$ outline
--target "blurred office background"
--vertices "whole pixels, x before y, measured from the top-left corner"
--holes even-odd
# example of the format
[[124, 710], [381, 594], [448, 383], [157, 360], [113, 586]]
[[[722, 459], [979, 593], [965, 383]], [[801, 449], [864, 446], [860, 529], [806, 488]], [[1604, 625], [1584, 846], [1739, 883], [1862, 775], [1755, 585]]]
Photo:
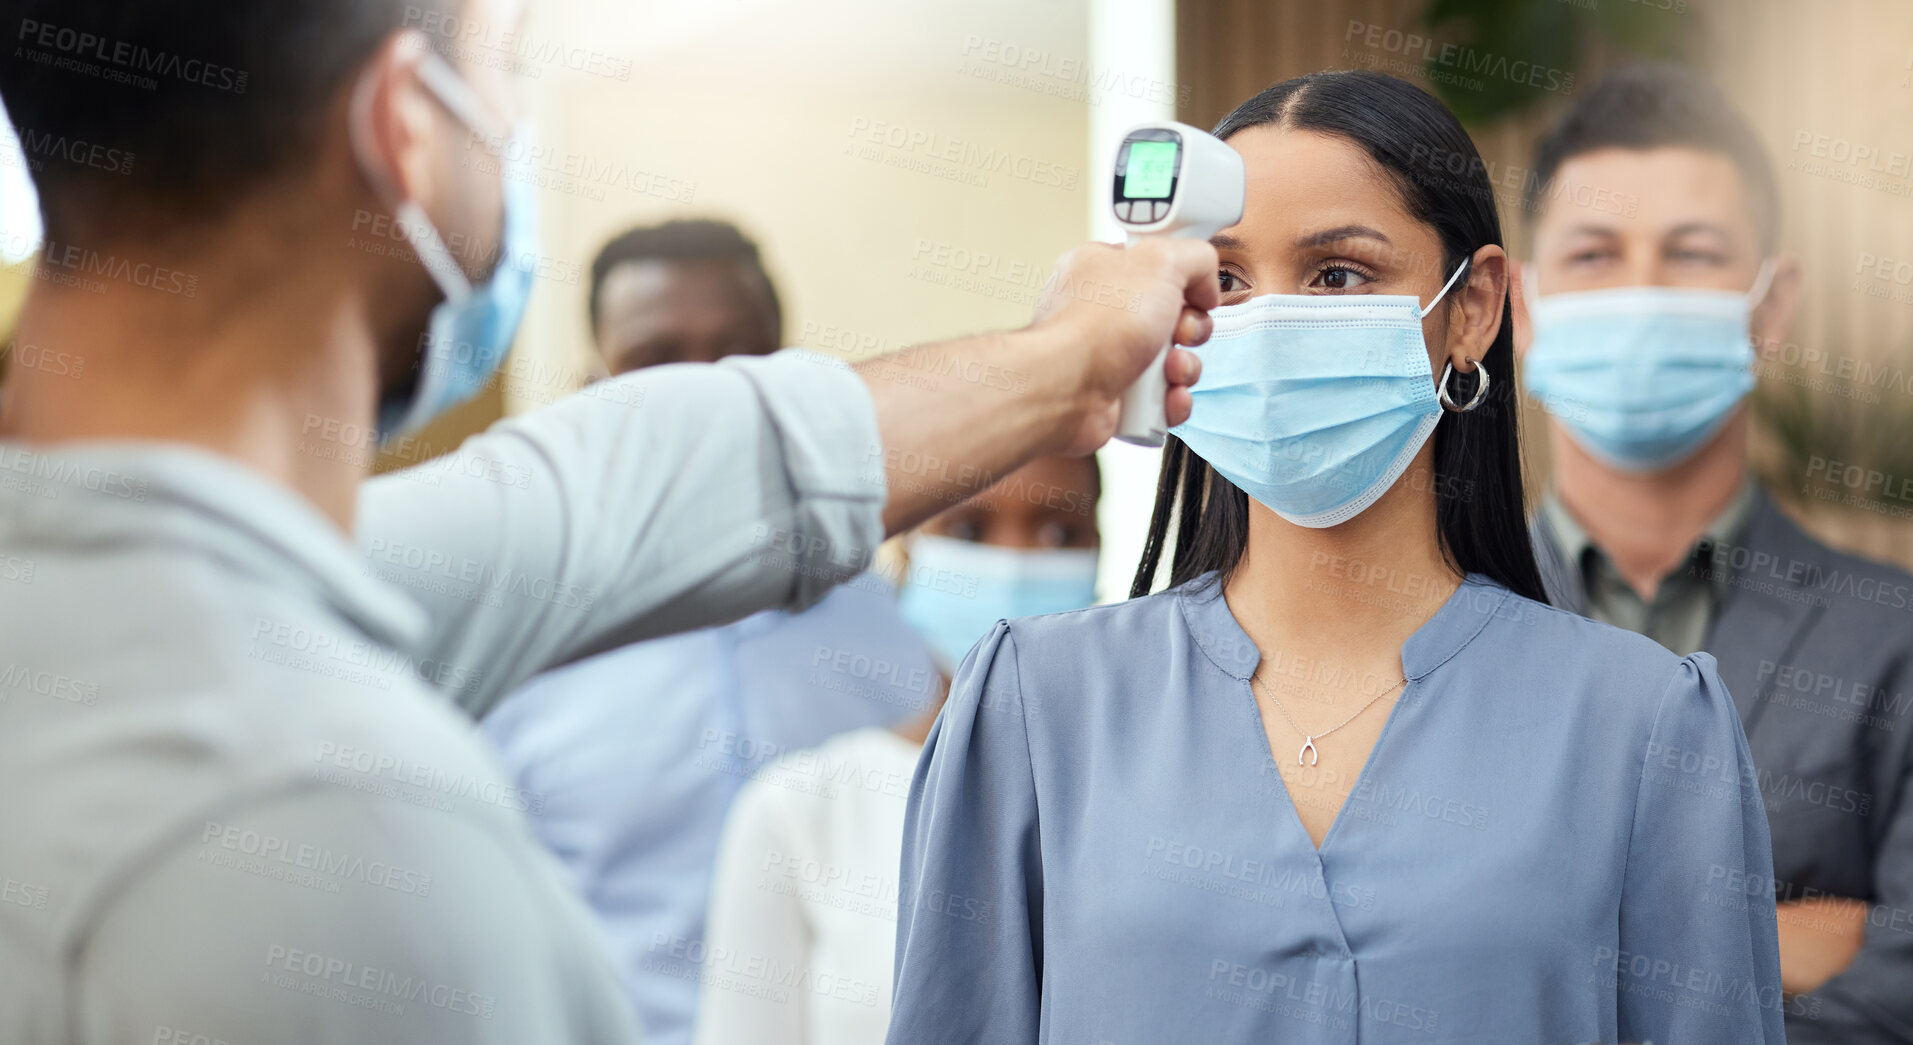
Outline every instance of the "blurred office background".
[[[509, 50], [482, 36], [468, 43], [518, 67], [541, 122], [545, 271], [505, 381], [415, 444], [435, 453], [499, 416], [540, 406], [592, 376], [585, 304], [591, 256], [610, 235], [633, 224], [707, 215], [734, 220], [759, 241], [786, 303], [784, 341], [854, 358], [969, 331], [1023, 325], [1055, 255], [1087, 237], [1114, 238], [1105, 218], [1110, 151], [1127, 123], [1169, 115], [1204, 127], [1266, 84], [1313, 69], [1371, 67], [1437, 90], [1467, 121], [1499, 181], [1519, 185], [1534, 132], [1604, 69], [1638, 56], [1681, 58], [1717, 76], [1766, 139], [1782, 193], [1781, 247], [1803, 258], [1807, 303], [1791, 344], [1763, 367], [1756, 400], [1757, 466], [1799, 520], [1831, 543], [1913, 566], [1913, 499], [1824, 484], [1825, 460], [1858, 464], [1913, 483], [1913, 5], [1900, 0], [1173, 0], [984, 0], [954, 6], [919, 0], [566, 0], [533, 6], [531, 29]], [[1154, 485], [1154, 453], [1121, 446], [1105, 452], [1105, 599], [1125, 594]], [[32, 232], [20, 157], [0, 157], [0, 332], [6, 328], [29, 279]], [[1502, 211], [1513, 248], [1526, 249], [1518, 189], [1507, 188]], [[1535, 478], [1546, 474], [1545, 445], [1529, 440]]]
[[[1892, 0], [1474, 0], [1364, 0], [1319, 4], [1259, 3], [1254, 0], [1184, 0], [1178, 7], [1177, 67], [1191, 97], [1182, 119], [1206, 127], [1266, 83], [1313, 69], [1367, 67], [1407, 77], [1440, 94], [1467, 122], [1497, 185], [1505, 233], [1517, 254], [1526, 252], [1528, 228], [1520, 198], [1534, 137], [1574, 95], [1615, 64], [1642, 57], [1679, 59], [1713, 74], [1764, 139], [1777, 176], [1781, 211], [1779, 247], [1800, 257], [1805, 276], [1804, 305], [1789, 342], [1762, 364], [1754, 406], [1756, 468], [1794, 516], [1831, 544], [1913, 566], [1913, 496], [1882, 482], [1874, 494], [1825, 480], [1829, 461], [1858, 465], [1913, 482], [1913, 118], [1913, 5]], [[1545, 440], [1529, 437], [1530, 473], [1547, 474]], [[1541, 414], [1530, 411], [1528, 435], [1538, 434]]]

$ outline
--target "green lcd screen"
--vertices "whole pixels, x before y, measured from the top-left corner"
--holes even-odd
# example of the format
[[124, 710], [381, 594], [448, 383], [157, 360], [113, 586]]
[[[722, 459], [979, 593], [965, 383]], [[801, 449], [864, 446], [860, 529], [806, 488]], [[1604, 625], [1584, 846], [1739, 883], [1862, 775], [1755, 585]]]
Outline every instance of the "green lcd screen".
[[1163, 141], [1135, 141], [1130, 144], [1122, 195], [1130, 199], [1165, 199], [1170, 196], [1177, 165], [1178, 143]]

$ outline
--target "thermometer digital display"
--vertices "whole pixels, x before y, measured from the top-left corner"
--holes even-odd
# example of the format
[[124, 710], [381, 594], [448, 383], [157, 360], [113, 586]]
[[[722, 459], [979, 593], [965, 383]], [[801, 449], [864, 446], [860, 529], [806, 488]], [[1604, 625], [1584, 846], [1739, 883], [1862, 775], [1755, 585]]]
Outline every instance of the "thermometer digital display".
[[1163, 141], [1135, 141], [1130, 143], [1122, 195], [1130, 199], [1162, 200], [1171, 197], [1180, 149], [1178, 143]]

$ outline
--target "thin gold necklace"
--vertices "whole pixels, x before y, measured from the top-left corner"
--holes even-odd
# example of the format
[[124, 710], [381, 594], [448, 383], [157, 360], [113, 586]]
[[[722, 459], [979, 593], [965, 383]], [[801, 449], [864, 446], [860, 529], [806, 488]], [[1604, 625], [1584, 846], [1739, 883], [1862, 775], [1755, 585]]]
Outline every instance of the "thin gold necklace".
[[[1297, 724], [1266, 684], [1261, 682], [1258, 674], [1252, 674], [1251, 681], [1261, 689], [1296, 732], [1305, 735], [1305, 741], [1298, 753], [1298, 765], [1316, 765], [1319, 761], [1319, 752], [1314, 741], [1319, 737], [1324, 738], [1350, 723], [1383, 697], [1407, 681], [1405, 676], [1376, 694], [1346, 719], [1329, 729], [1311, 735]], [[1309, 756], [1308, 762], [1304, 762], [1304, 755]]]

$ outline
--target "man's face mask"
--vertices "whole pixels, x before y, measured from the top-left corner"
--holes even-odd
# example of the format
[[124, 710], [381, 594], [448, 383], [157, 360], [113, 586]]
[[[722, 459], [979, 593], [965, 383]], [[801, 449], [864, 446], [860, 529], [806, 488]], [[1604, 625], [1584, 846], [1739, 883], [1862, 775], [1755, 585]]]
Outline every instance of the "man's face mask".
[[1748, 293], [1672, 287], [1627, 287], [1555, 294], [1530, 299], [1535, 337], [1523, 363], [1525, 384], [1585, 451], [1611, 467], [1636, 472], [1660, 470], [1690, 458], [1721, 428], [1754, 384], [1750, 313], [1765, 295], [1774, 270], [1769, 259]]
[[[507, 134], [476, 94], [438, 54], [427, 51], [418, 69], [421, 79], [447, 110], [497, 154], [502, 185], [503, 215], [496, 262], [489, 276], [474, 286], [423, 209], [410, 198], [387, 200], [404, 235], [445, 298], [432, 312], [421, 338], [416, 379], [409, 386], [385, 392], [379, 405], [378, 428], [381, 445], [403, 432], [415, 430], [482, 391], [504, 360], [520, 326], [530, 294], [537, 261], [536, 193], [530, 165], [534, 147], [531, 124], [525, 119]], [[366, 115], [362, 109], [370, 94], [363, 84], [354, 105], [354, 140], [360, 163], [373, 185], [385, 190], [385, 180], [372, 174], [366, 159]]]

